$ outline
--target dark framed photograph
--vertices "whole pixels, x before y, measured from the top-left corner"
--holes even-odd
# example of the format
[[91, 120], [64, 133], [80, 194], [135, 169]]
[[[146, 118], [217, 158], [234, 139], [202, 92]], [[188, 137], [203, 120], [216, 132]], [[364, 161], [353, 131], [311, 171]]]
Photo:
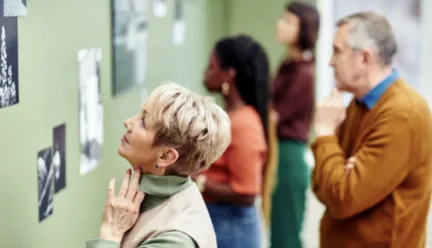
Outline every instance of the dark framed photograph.
[[19, 84], [18, 71], [18, 36], [17, 17], [8, 17], [0, 16], [0, 108], [5, 108], [19, 103]]
[[113, 85], [112, 90], [113, 95], [117, 95], [124, 92], [145, 84], [147, 77], [147, 59], [148, 49], [147, 45], [148, 35], [148, 14], [149, 2], [146, 0], [112, 0], [112, 59]]
[[52, 147], [48, 147], [41, 150], [37, 153], [38, 178], [38, 198], [39, 218], [39, 222], [41, 222], [53, 214], [53, 196], [54, 194], [52, 184], [53, 186], [53, 177], [52, 154]]
[[53, 138], [52, 159], [53, 171], [54, 189], [54, 193], [60, 192], [66, 185], [66, 145], [65, 139], [66, 125], [62, 124], [57, 126], [53, 130]]

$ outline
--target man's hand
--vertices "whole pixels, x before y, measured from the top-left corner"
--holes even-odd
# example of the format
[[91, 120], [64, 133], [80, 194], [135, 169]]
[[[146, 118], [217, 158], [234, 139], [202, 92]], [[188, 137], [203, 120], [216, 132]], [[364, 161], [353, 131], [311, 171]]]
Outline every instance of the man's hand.
[[345, 171], [348, 172], [354, 168], [356, 162], [356, 158], [354, 157], [350, 157], [346, 162], [345, 167]]
[[131, 170], [129, 169], [124, 177], [119, 194], [115, 197], [115, 178], [110, 180], [106, 203], [104, 208], [103, 217], [99, 238], [120, 243], [124, 235], [136, 222], [139, 216], [139, 212], [140, 206], [144, 198], [144, 192], [137, 191], [141, 173], [137, 169], [133, 178], [130, 182], [131, 174]]
[[318, 104], [316, 110], [314, 121], [314, 125], [317, 137], [331, 135], [335, 135], [337, 127], [342, 123], [345, 118], [346, 110], [344, 105], [343, 96], [342, 92], [341, 92], [336, 89], [334, 89], [330, 95], [324, 99], [324, 101]]

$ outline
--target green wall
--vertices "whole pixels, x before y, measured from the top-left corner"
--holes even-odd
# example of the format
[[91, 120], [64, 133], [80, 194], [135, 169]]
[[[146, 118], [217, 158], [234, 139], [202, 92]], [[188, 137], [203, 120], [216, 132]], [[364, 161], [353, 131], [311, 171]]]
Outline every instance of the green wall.
[[287, 1], [288, 0], [273, 0], [269, 1], [255, 0], [234, 0], [229, 2], [229, 15], [228, 34], [236, 34], [240, 33], [249, 34], [262, 44], [268, 54], [271, 66], [274, 71], [277, 67], [281, 59], [286, 51], [284, 46], [280, 44], [276, 41], [276, 22], [282, 14]]
[[[108, 180], [113, 175], [120, 179], [129, 165], [115, 153], [124, 132], [123, 120], [139, 111], [142, 98], [138, 88], [113, 97], [111, 93], [111, 13], [109, 0], [83, 0], [65, 1], [40, 0], [27, 2], [28, 16], [18, 18], [19, 52], [19, 74], [20, 104], [0, 110], [0, 148], [2, 152], [0, 158], [0, 195], [2, 202], [0, 209], [0, 247], [17, 248], [69, 248], [84, 247], [84, 240], [97, 236]], [[204, 93], [202, 79], [208, 55], [215, 41], [225, 34], [247, 33], [259, 40], [269, 53], [273, 70], [284, 53], [284, 48], [275, 42], [275, 22], [282, 12], [285, 1], [279, 0], [266, 1], [256, 0], [185, 0], [186, 42], [177, 48], [172, 45], [171, 32], [173, 12], [173, 1], [169, 1], [168, 17], [156, 20], [150, 14], [149, 27], [149, 59], [147, 88], [151, 91], [161, 80], [172, 80]], [[102, 48], [101, 78], [104, 113], [104, 142], [102, 163], [87, 175], [79, 176], [78, 74], [77, 51], [86, 48]], [[52, 145], [52, 127], [66, 122], [66, 188], [54, 196], [54, 214], [42, 222], [38, 222], [38, 188], [37, 151]]]
[[[257, 0], [231, 0], [228, 4], [229, 21], [227, 27], [227, 33], [232, 34], [244, 33], [250, 35], [260, 42], [268, 53], [272, 71], [275, 72], [281, 60], [286, 52], [286, 47], [276, 41], [276, 23], [280, 16], [282, 15], [289, 0], [273, 0], [269, 1]], [[317, 0], [298, 0], [304, 2], [315, 3]]]
[[[0, 194], [2, 203], [0, 209], [0, 247], [17, 248], [71, 248], [84, 247], [84, 240], [97, 235], [108, 181], [111, 176], [121, 177], [129, 165], [117, 155], [116, 150], [124, 131], [123, 120], [139, 111], [141, 101], [139, 89], [133, 90], [115, 97], [111, 96], [110, 0], [83, 0], [65, 1], [39, 0], [27, 1], [28, 16], [19, 18], [19, 74], [20, 104], [0, 110], [0, 148], [1, 152], [0, 161]], [[164, 19], [150, 18], [149, 71], [148, 85], [150, 90], [162, 80], [173, 80], [203, 92], [201, 81], [209, 50], [217, 37], [222, 36], [225, 25], [220, 19], [223, 12], [223, 1], [211, 0], [186, 0], [185, 12], [187, 27], [186, 43], [179, 47], [173, 47], [171, 40], [171, 24], [174, 5], [170, 2], [168, 16]], [[85, 176], [79, 176], [78, 75], [77, 52], [81, 48], [102, 47], [101, 79], [104, 114], [104, 151], [102, 164]], [[54, 214], [39, 224], [38, 220], [38, 192], [37, 151], [52, 145], [52, 127], [66, 122], [66, 159], [67, 167], [66, 188], [54, 197]]]

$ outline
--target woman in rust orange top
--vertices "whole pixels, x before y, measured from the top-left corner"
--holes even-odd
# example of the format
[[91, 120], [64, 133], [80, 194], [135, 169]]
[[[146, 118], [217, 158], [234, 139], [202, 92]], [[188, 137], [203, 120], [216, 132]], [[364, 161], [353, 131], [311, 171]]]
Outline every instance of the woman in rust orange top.
[[263, 168], [267, 158], [267, 144], [266, 140], [270, 89], [269, 78], [269, 65], [266, 53], [258, 43], [249, 37], [241, 35], [220, 40], [216, 45], [211, 55], [205, 78], [205, 85], [209, 91], [222, 93], [225, 101], [225, 108], [231, 121], [232, 142], [222, 157], [213, 164], [210, 169], [200, 174], [195, 180], [203, 193], [215, 230], [219, 248], [257, 248], [261, 247], [260, 232], [261, 220], [258, 208], [255, 204], [256, 197], [261, 193]]

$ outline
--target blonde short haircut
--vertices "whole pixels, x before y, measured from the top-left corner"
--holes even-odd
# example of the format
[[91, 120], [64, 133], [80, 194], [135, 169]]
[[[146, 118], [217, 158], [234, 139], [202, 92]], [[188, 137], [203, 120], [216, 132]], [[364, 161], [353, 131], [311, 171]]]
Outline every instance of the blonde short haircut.
[[231, 141], [231, 124], [227, 113], [210, 98], [191, 91], [173, 82], [162, 82], [162, 85], [156, 88], [151, 94], [145, 104], [152, 106], [152, 110], [149, 110], [156, 132], [154, 140], [154, 145], [167, 145], [176, 149], [179, 153], [179, 157], [175, 164], [169, 167], [168, 172], [171, 174], [189, 174], [205, 170], [216, 160], [220, 157], [227, 148]]

